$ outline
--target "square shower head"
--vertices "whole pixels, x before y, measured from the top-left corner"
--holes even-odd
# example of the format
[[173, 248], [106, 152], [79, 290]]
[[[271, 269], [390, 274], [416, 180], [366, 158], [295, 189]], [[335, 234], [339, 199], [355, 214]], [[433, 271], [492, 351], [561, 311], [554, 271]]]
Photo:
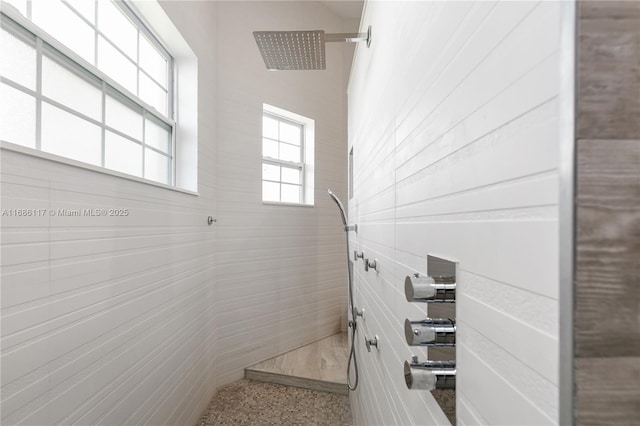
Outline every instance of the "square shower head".
[[325, 32], [322, 30], [310, 30], [306, 31], [257, 31], [253, 32], [257, 44], [268, 70], [321, 70], [326, 69], [325, 56]]

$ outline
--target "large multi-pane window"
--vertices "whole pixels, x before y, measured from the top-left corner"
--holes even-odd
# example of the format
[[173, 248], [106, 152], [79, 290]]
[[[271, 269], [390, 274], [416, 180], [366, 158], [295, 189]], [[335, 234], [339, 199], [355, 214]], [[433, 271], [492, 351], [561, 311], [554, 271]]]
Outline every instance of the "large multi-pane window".
[[0, 123], [0, 139], [6, 141], [166, 184], [173, 184], [175, 125], [173, 118], [172, 58], [159, 42], [125, 2], [104, 0], [10, 0], [2, 2], [0, 82]]
[[263, 154], [262, 168], [263, 172], [262, 182], [263, 192], [263, 201], [289, 203], [304, 203], [305, 152], [304, 124], [267, 112], [263, 112], [263, 140], [262, 144]]

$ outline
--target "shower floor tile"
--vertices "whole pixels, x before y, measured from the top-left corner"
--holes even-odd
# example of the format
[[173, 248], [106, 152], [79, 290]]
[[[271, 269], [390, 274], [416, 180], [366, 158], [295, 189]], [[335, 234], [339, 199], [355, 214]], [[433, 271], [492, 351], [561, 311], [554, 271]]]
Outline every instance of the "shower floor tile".
[[200, 419], [199, 426], [235, 426], [239, 425], [252, 426], [296, 426], [303, 425], [326, 426], [348, 426], [352, 424], [349, 396], [269, 383], [262, 383], [243, 380], [221, 388], [214, 396], [205, 412]]
[[348, 353], [346, 333], [339, 333], [321, 340], [257, 364], [245, 369], [245, 379], [267, 382], [323, 391], [344, 394], [348, 393], [346, 372]]

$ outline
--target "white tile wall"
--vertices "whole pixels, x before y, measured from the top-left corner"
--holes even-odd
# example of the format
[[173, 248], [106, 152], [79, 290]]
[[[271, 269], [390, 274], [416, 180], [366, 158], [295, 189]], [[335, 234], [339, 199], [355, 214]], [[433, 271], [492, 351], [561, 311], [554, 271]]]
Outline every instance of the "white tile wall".
[[[404, 318], [418, 319], [429, 315], [426, 307], [406, 302], [403, 288], [405, 275], [414, 272], [426, 273], [426, 254], [458, 260], [457, 420], [461, 424], [551, 424], [558, 423], [558, 225], [559, 57], [570, 53], [560, 51], [561, 6], [560, 2], [367, 2], [361, 28], [373, 27], [372, 47], [358, 46], [349, 84], [349, 147], [354, 149], [354, 194], [348, 213], [358, 222], [360, 232], [352, 237], [352, 246], [379, 260], [380, 272], [364, 272], [361, 261], [356, 263], [356, 304], [367, 310], [357, 341], [361, 369], [359, 389], [350, 396], [356, 425], [445, 424], [449, 423], [429, 392], [407, 390], [403, 378], [403, 363], [415, 353], [426, 359], [426, 350], [407, 347], [403, 332]], [[367, 353], [362, 343], [363, 335], [380, 335], [380, 350]]]
[[177, 192], [17, 152], [3, 149], [1, 161], [2, 208], [74, 209], [79, 208], [123, 208], [131, 211], [128, 217], [67, 217], [47, 216], [35, 218], [2, 217], [2, 285], [0, 294], [2, 310], [2, 406], [2, 424], [194, 424], [217, 386], [215, 365], [216, 333], [216, 229], [206, 225], [207, 216], [216, 214], [216, 179], [214, 163], [216, 156], [216, 72], [217, 4], [213, 2], [163, 3], [164, 8], [198, 57], [200, 92], [212, 95], [199, 97], [199, 196]]

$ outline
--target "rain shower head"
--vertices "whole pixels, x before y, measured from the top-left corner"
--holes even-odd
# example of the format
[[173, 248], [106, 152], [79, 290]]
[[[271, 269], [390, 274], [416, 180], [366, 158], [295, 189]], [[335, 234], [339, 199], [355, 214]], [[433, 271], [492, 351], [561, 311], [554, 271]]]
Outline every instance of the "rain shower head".
[[326, 69], [325, 54], [325, 42], [353, 42], [366, 41], [369, 48], [371, 40], [371, 26], [367, 33], [349, 34], [327, 34], [322, 30], [282, 31], [255, 31], [253, 34], [267, 69], [272, 71], [281, 70], [321, 70]]
[[325, 59], [325, 32], [321, 30], [311, 30], [309, 31], [257, 31], [253, 33], [257, 44], [266, 66], [268, 70], [318, 70], [326, 68]]

